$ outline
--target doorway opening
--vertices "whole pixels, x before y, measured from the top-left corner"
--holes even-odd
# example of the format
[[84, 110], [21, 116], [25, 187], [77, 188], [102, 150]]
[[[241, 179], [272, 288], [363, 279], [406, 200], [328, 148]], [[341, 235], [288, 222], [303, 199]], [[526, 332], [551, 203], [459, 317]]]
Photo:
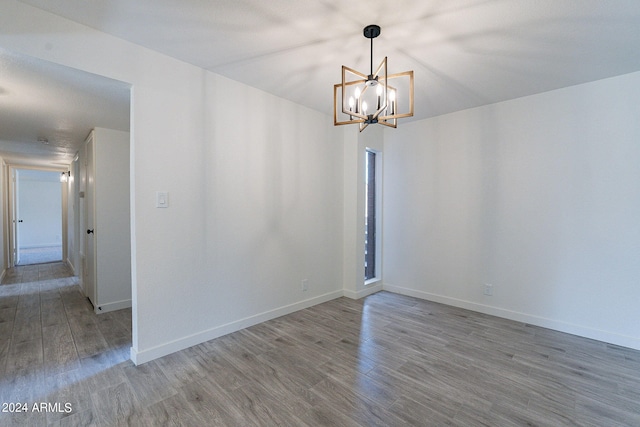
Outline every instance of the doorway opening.
[[63, 226], [62, 187], [60, 181], [60, 172], [56, 171], [33, 169], [14, 169], [13, 177], [14, 239], [13, 253], [15, 266], [20, 266], [58, 262], [63, 261]]
[[[28, 330], [44, 328], [45, 317], [38, 314], [46, 301], [47, 319], [66, 319], [65, 339], [55, 343], [56, 349], [75, 356], [67, 361], [55, 358], [43, 363], [56, 369], [64, 364], [77, 363], [83, 358], [102, 355], [115, 364], [130, 358], [132, 343], [137, 341], [137, 331], [132, 308], [114, 310], [98, 322], [91, 319], [92, 307], [83, 289], [83, 245], [86, 233], [84, 226], [85, 190], [84, 150], [87, 134], [94, 128], [114, 129], [128, 132], [131, 126], [131, 84], [35, 58], [0, 49], [0, 62], [3, 72], [2, 90], [10, 95], [26, 92], [31, 96], [9, 97], [10, 102], [0, 103], [0, 115], [7, 117], [9, 125], [0, 128], [0, 234], [2, 241], [0, 249], [0, 304], [15, 309], [18, 303], [24, 310], [15, 311], [25, 317], [22, 323], [17, 316], [14, 330], [24, 334], [24, 325], [30, 325]], [[63, 217], [58, 220], [38, 209], [47, 220], [61, 224], [54, 236], [52, 246], [45, 240], [33, 245], [25, 242], [32, 220], [25, 216], [25, 208], [15, 201], [14, 194], [24, 200], [24, 186], [20, 180], [22, 169], [40, 169], [52, 172], [58, 187], [58, 200], [62, 207], [55, 212]], [[62, 251], [48, 256], [62, 259], [58, 262], [31, 265], [25, 250], [29, 246], [39, 246], [41, 253], [47, 247]], [[108, 197], [102, 207], [108, 218], [115, 212], [125, 217], [126, 226], [130, 224], [130, 209], [117, 209]], [[26, 347], [19, 341], [12, 340], [6, 351], [21, 359]], [[121, 191], [129, 193], [129, 146], [126, 147], [127, 180], [118, 182]], [[28, 338], [40, 348], [46, 348], [47, 333]], [[96, 178], [96, 185], [111, 185], [108, 165], [104, 170], [104, 178]], [[97, 261], [112, 254], [121, 255], [123, 251], [110, 251], [106, 249], [95, 256]], [[117, 231], [100, 235], [103, 241], [121, 234]], [[107, 277], [101, 290], [106, 294], [112, 289]], [[38, 370], [37, 364], [31, 364], [27, 353], [23, 365]], [[125, 267], [131, 266], [131, 257], [127, 254], [121, 264]], [[122, 271], [126, 268], [110, 268], [106, 266], [101, 272]], [[105, 140], [101, 143], [107, 152], [112, 144]], [[67, 172], [66, 182], [61, 183], [62, 172]], [[124, 299], [132, 300], [130, 290]], [[103, 220], [101, 226], [104, 231], [107, 220]], [[95, 347], [96, 339], [101, 342], [99, 348]], [[36, 304], [24, 303], [33, 300]]]

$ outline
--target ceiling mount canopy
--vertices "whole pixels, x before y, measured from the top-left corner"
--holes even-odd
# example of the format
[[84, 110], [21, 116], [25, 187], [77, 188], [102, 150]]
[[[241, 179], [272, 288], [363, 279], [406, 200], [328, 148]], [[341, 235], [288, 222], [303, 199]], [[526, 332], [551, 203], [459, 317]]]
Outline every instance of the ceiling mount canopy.
[[414, 93], [413, 70], [395, 74], [387, 74], [387, 56], [383, 59], [379, 66], [374, 70], [373, 65], [373, 39], [381, 35], [381, 28], [377, 25], [368, 25], [363, 30], [364, 37], [370, 39], [370, 70], [368, 75], [342, 65], [342, 83], [334, 85], [334, 125], [359, 124], [360, 131], [364, 130], [368, 125], [376, 123], [395, 128], [397, 124], [397, 119], [413, 116], [414, 108], [413, 91]]

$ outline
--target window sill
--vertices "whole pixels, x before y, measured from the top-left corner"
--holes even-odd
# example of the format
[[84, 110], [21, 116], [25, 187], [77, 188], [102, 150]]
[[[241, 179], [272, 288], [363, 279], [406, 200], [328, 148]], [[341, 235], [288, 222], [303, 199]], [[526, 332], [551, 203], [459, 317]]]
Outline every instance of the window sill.
[[366, 280], [365, 279], [364, 285], [367, 286], [374, 284], [376, 284], [383, 281], [379, 278], [375, 277], [374, 278]]

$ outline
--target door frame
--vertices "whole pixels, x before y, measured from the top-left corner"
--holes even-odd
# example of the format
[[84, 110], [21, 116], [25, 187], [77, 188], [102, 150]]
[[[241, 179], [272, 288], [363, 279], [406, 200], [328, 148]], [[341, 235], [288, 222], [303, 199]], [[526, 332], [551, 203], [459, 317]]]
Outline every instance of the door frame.
[[[94, 232], [96, 216], [95, 191], [95, 175], [96, 153], [95, 130], [92, 130], [85, 140], [83, 147], [83, 160], [80, 166], [81, 170], [80, 175], [81, 188], [83, 189], [81, 201], [82, 207], [82, 226], [77, 233], [83, 241], [81, 256], [82, 273], [81, 280], [84, 294], [88, 297], [94, 308], [94, 312], [98, 313], [102, 309], [99, 305], [98, 301], [97, 278], [97, 239]], [[91, 234], [88, 233], [91, 228]]]
[[9, 176], [10, 178], [9, 188], [10, 212], [9, 231], [10, 229], [10, 247], [9, 256], [10, 262], [9, 267], [13, 267], [20, 263], [20, 249], [19, 244], [20, 240], [19, 235], [19, 223], [18, 223], [20, 215], [19, 210], [19, 175], [18, 170], [14, 168], [10, 168]]
[[[7, 175], [4, 181], [4, 191], [8, 196], [4, 227], [8, 232], [5, 243], [5, 248], [7, 248], [6, 261], [7, 268], [14, 268], [18, 263], [19, 254], [16, 252], [18, 248], [18, 237], [19, 233], [17, 229], [18, 221], [17, 213], [18, 206], [17, 199], [19, 190], [16, 191], [17, 182], [16, 175], [18, 170], [36, 170], [61, 173], [69, 170], [69, 168], [53, 167], [25, 164], [19, 164], [7, 163]], [[61, 182], [62, 212], [62, 219], [61, 230], [62, 238], [63, 262], [67, 262], [67, 227], [66, 223], [68, 216], [66, 203], [68, 192], [68, 185], [62, 186]]]

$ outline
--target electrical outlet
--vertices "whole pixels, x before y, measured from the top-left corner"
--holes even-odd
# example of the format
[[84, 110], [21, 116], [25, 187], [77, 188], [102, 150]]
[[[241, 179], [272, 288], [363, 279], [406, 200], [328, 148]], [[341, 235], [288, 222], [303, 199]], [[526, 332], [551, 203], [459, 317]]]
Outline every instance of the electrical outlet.
[[308, 279], [303, 279], [301, 283], [301, 290], [303, 291], [307, 291], [308, 289]]
[[484, 290], [483, 294], [487, 296], [492, 296], [493, 294], [493, 285], [491, 284], [485, 284], [484, 286]]

